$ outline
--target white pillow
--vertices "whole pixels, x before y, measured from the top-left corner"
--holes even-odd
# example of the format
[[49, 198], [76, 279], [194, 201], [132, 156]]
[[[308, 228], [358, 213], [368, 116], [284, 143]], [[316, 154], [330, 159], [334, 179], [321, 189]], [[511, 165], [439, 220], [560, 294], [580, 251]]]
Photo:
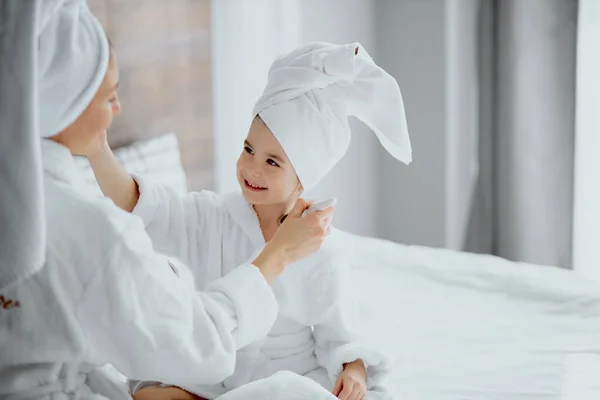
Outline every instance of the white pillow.
[[[167, 133], [154, 138], [137, 142], [127, 146], [116, 149], [114, 155], [127, 172], [143, 176], [161, 184], [170, 186], [182, 194], [188, 193], [185, 173], [181, 161], [177, 138], [174, 133]], [[82, 170], [85, 180], [89, 185], [91, 190], [98, 195], [102, 194], [87, 158], [81, 157], [75, 157], [76, 163]]]

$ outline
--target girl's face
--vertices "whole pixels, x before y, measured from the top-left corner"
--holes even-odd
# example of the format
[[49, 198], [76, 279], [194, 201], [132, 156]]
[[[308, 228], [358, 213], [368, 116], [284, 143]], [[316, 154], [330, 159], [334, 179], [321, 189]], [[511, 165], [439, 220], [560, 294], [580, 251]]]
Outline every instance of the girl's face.
[[253, 205], [265, 205], [285, 203], [298, 197], [303, 190], [294, 169], [284, 151], [270, 130], [260, 118], [256, 117], [252, 123], [247, 137], [244, 143], [244, 148], [237, 162], [237, 177], [245, 199]]
[[116, 90], [118, 86], [119, 78], [119, 71], [116, 56], [111, 53], [111, 58], [106, 75], [98, 91], [86, 109], [77, 120], [60, 133], [52, 138], [68, 148], [72, 154], [79, 155], [87, 155], [90, 150], [96, 147], [98, 141], [103, 140], [105, 132], [112, 122], [114, 116], [120, 113], [121, 108], [119, 99]]

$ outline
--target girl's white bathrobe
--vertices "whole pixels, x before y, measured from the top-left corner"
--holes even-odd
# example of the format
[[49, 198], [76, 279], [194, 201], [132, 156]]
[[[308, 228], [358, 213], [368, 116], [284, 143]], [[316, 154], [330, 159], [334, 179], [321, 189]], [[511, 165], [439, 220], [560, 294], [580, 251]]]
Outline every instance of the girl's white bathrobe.
[[[341, 249], [328, 246], [326, 241], [322, 249], [315, 254], [290, 266], [272, 285], [279, 307], [279, 316], [266, 338], [239, 351], [235, 373], [219, 385], [207, 387], [185, 385], [184, 388], [205, 397], [214, 398], [220, 394], [249, 382], [268, 377], [277, 372], [286, 370], [309, 377], [331, 391], [344, 363], [361, 358], [367, 366], [369, 389], [380, 391], [379, 382], [388, 368], [383, 356], [361, 342], [355, 330], [354, 306], [352, 292], [344, 272], [346, 266]], [[201, 289], [228, 273], [237, 265], [250, 261], [259, 254], [265, 244], [258, 219], [252, 207], [239, 192], [222, 197], [208, 191], [189, 193], [183, 197], [170, 189], [137, 176], [141, 196], [134, 212], [141, 217], [157, 251], [178, 258], [192, 268], [196, 287]]]
[[199, 292], [183, 277], [178, 277], [165, 258], [156, 254], [140, 219], [117, 208], [110, 200], [90, 195], [68, 149], [45, 139], [42, 147], [47, 234], [46, 263], [38, 273], [13, 283], [0, 291], [0, 398], [4, 400], [33, 399], [131, 400], [124, 383], [119, 387], [96, 368], [110, 362], [127, 377], [183, 383], [189, 382], [218, 383], [233, 373], [236, 350], [265, 336], [277, 317], [277, 304], [272, 291], [257, 268], [250, 265], [233, 268], [230, 274], [207, 285]]

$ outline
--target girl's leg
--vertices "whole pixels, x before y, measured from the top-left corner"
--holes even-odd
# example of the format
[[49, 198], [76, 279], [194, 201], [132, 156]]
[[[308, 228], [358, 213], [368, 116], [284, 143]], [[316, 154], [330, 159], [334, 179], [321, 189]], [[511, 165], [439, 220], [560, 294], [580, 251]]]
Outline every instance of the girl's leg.
[[134, 400], [207, 400], [176, 387], [158, 387], [147, 387], [142, 389], [134, 394], [133, 397]]

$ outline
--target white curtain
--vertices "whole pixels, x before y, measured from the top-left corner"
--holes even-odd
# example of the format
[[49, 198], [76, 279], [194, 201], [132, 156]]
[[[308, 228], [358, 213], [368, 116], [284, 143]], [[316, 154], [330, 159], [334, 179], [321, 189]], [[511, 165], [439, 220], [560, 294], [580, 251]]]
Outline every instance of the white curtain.
[[299, 44], [300, 29], [298, 16], [299, 0], [255, 0], [251, 1], [229, 0], [211, 0], [211, 47], [213, 91], [213, 103], [215, 150], [215, 176], [216, 192], [225, 193], [238, 189], [235, 170], [236, 161], [241, 151], [243, 142], [252, 119], [252, 108], [267, 83], [267, 72], [273, 60], [278, 56], [291, 50]]
[[575, 133], [575, 95], [577, 18], [578, 0], [482, 0], [480, 31], [480, 104], [479, 177], [473, 199], [471, 219], [467, 233], [466, 250], [494, 254], [513, 260], [567, 267], [571, 267], [573, 200], [573, 173]]
[[588, 278], [600, 281], [600, 235], [598, 231], [600, 227], [600, 157], [598, 153], [600, 146], [600, 0], [579, 0], [579, 13], [577, 47], [576, 124], [575, 161], [574, 224], [573, 235], [573, 268]]
[[35, 273], [41, 269], [44, 263], [46, 247], [46, 233], [38, 116], [37, 29], [36, 25], [40, 15], [41, 1], [0, 0], [0, 290], [17, 280]]

